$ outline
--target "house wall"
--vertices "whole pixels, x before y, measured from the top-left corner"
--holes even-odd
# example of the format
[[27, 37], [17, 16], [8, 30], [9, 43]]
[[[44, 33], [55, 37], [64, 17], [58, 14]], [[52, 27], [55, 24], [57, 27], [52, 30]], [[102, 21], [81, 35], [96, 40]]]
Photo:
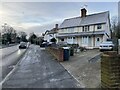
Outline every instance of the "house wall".
[[95, 25], [95, 31], [101, 31], [106, 30], [106, 24], [101, 24], [102, 28], [101, 29], [97, 29], [97, 25]]
[[110, 24], [109, 13], [108, 15], [106, 27], [106, 34], [107, 32], [110, 37], [108, 38], [111, 38], [110, 28]]
[[[64, 37], [64, 42], [66, 42], [70, 44], [79, 44], [79, 46], [90, 48], [98, 48], [100, 43], [103, 42], [104, 37], [103, 39], [104, 35], [96, 35], [95, 37], [91, 36], [81, 36], [75, 37], [75, 39], [72, 37]], [[84, 39], [83, 38], [83, 37], [88, 37]], [[99, 42], [98, 40], [99, 37]], [[60, 42], [60, 39], [59, 40]]]
[[[90, 47], [98, 48], [100, 43], [107, 40], [108, 38], [109, 37], [105, 34], [103, 35], [99, 35], [91, 36], [90, 39], [87, 35], [88, 39], [85, 40], [88, 40], [88, 44], [89, 42], [88, 46], [86, 43], [86, 46], [83, 42], [83, 38], [82, 37], [84, 36], [78, 36], [74, 38], [76, 39], [71, 38], [73, 39], [69, 42], [72, 44], [74, 43], [75, 44], [79, 44], [79, 46], [83, 46]], [[91, 25], [89, 26], [89, 30], [90, 32], [95, 31], [105, 31], [109, 36], [110, 34], [110, 25], [109, 16], [108, 14], [107, 23], [106, 24], [102, 24], [101, 23], [102, 27], [101, 29], [97, 29], [97, 26], [99, 25]], [[82, 28], [83, 30], [82, 26], [78, 27], [70, 28], [63, 29], [59, 29], [58, 33], [71, 33], [82, 32]], [[65, 42], [69, 43], [68, 37], [66, 37], [65, 40]], [[99, 42], [98, 40], [99, 37]]]
[[[98, 48], [100, 44], [101, 43], [103, 42], [103, 35], [99, 35], [95, 36], [95, 46], [93, 47]], [[99, 41], [97, 41], [98, 39], [99, 37]]]
[[89, 32], [90, 31], [94, 31], [94, 25], [92, 25], [91, 24]]
[[[78, 27], [68, 28], [63, 29], [59, 29], [58, 33], [69, 33], [82, 32], [82, 28], [83, 30], [82, 26]], [[97, 29], [97, 25], [90, 25], [89, 27], [89, 31], [101, 31], [106, 30], [106, 32], [110, 33], [108, 32], [109, 28], [108, 29], [109, 25], [105, 24], [100, 24], [102, 25], [102, 29]]]

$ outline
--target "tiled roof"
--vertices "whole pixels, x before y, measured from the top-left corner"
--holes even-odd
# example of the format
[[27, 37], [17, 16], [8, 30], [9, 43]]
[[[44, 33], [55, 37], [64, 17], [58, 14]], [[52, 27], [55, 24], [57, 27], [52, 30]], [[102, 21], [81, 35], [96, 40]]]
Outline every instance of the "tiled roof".
[[57, 30], [59, 29], [54, 28], [52, 29], [47, 33], [49, 34], [53, 34], [57, 33]]
[[94, 24], [102, 23], [106, 23], [107, 22], [108, 14], [109, 16], [109, 11], [104, 12], [100, 13], [99, 13], [88, 15], [85, 17], [74, 17], [76, 18], [65, 19], [62, 24], [61, 24], [59, 28], [64, 28], [71, 27], [80, 26]]

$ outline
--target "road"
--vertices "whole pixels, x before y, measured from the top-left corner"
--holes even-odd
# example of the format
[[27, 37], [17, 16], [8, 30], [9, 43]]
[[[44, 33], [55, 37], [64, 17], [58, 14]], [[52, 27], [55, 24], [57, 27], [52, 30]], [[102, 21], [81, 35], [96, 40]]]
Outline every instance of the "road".
[[0, 57], [4, 58], [6, 56], [13, 53], [19, 49], [18, 46], [19, 45], [14, 45], [16, 46], [13, 46], [5, 48], [0, 49]]
[[1, 56], [0, 63], [0, 71], [2, 74], [0, 81], [1, 82], [9, 73], [14, 67], [15, 64], [16, 66], [16, 64], [20, 58], [21, 56], [25, 51], [25, 49], [22, 50], [18, 49], [18, 45], [16, 45], [11, 47], [0, 49], [0, 58]]
[[16, 69], [9, 78], [3, 84], [3, 88], [75, 88], [80, 87], [80, 85], [66, 70], [58, 61], [56, 61], [54, 57], [49, 54], [46, 50], [42, 49], [38, 46], [34, 45], [31, 45], [29, 49], [27, 51], [24, 56], [20, 61], [20, 63], [18, 64]]
[[20, 43], [15, 43], [13, 44], [5, 45], [1, 44], [3, 45], [0, 44], [0, 49], [11, 47], [19, 44]]

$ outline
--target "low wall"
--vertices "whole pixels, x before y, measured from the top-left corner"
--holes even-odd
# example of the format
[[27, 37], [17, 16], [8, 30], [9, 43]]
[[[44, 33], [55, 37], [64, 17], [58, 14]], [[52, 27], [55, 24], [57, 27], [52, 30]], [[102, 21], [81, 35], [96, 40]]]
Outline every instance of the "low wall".
[[47, 47], [49, 48], [46, 48], [56, 59], [60, 62], [64, 61], [63, 55], [64, 53], [63, 54], [63, 49], [61, 48]]
[[120, 55], [116, 54], [118, 53], [114, 51], [110, 51], [108, 52], [104, 52], [101, 57], [101, 84], [102, 88], [120, 88]]

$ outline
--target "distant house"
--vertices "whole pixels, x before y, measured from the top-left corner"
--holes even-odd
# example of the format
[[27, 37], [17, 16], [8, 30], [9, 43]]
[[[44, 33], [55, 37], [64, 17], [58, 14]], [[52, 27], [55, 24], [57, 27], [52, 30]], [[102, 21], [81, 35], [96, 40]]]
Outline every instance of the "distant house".
[[53, 38], [54, 38], [58, 39], [56, 37], [58, 30], [58, 24], [55, 24], [55, 27], [53, 29], [49, 30], [46, 31], [44, 36], [44, 40], [46, 40], [47, 42], [51, 42], [49, 41]]
[[100, 44], [102, 42], [107, 40], [107, 38], [110, 38], [110, 26], [109, 11], [98, 13], [87, 15], [87, 11], [84, 7], [82, 10], [81, 8], [81, 16], [67, 19], [66, 18], [60, 26], [58, 30], [58, 34], [57, 37], [59, 41], [62, 40], [63, 40], [68, 43], [71, 44], [79, 44], [79, 46], [81, 46], [91, 48], [97, 48]]

